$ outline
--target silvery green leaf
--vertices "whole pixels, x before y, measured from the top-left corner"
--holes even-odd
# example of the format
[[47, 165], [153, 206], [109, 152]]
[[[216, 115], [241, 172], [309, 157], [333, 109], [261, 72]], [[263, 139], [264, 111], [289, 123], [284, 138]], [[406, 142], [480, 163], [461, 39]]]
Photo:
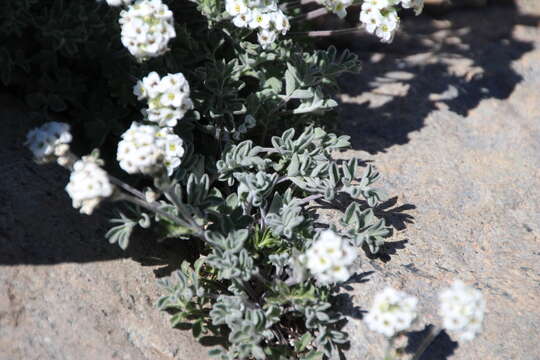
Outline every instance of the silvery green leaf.
[[137, 224], [137, 222], [130, 219], [120, 212], [120, 218], [112, 219], [110, 222], [117, 225], [108, 230], [105, 236], [111, 244], [116, 243], [124, 250], [129, 246], [129, 240], [134, 228]]
[[314, 95], [312, 91], [311, 90], [295, 89], [289, 96], [289, 98], [294, 99], [309, 99], [313, 97]]
[[270, 88], [276, 93], [280, 93], [282, 89], [282, 81], [278, 79], [275, 77], [271, 77], [265, 81], [264, 87], [266, 87]]
[[294, 152], [290, 161], [289, 165], [287, 169], [287, 174], [289, 177], [296, 176], [298, 175], [300, 164], [300, 160], [297, 154], [295, 153]]
[[295, 67], [291, 64], [287, 63], [287, 69], [285, 72], [286, 96], [290, 96], [297, 87], [298, 77], [297, 71]]
[[149, 215], [145, 213], [143, 213], [142, 212], [141, 217], [138, 222], [138, 225], [146, 229], [150, 227], [151, 223], [151, 219]]

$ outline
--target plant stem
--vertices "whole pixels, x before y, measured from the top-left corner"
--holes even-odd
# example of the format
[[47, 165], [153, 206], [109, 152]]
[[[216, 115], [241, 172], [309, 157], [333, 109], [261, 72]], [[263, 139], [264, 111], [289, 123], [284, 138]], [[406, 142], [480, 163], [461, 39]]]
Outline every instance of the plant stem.
[[437, 326], [432, 326], [434, 327], [431, 327], [429, 332], [422, 342], [414, 355], [411, 359], [412, 360], [419, 360], [420, 358], [427, 348], [433, 341], [441, 332], [442, 330], [443, 329]]
[[325, 15], [328, 14], [328, 10], [325, 8], [318, 8], [320, 9], [313, 10], [306, 13], [293, 18], [292, 20], [294, 21], [311, 20]]
[[266, 215], [265, 211], [264, 206], [261, 206], [260, 209], [260, 228], [261, 232], [264, 232], [264, 230], [266, 223]]
[[394, 344], [395, 336], [391, 336], [393, 337], [389, 338], [387, 343], [383, 360], [393, 360], [393, 357], [391, 356], [391, 352]]
[[314, 200], [316, 200], [321, 198], [324, 196], [321, 194], [315, 194], [306, 197], [302, 199], [295, 203], [298, 205], [303, 205], [308, 203]]
[[267, 147], [260, 147], [259, 145], [258, 149], [261, 151], [269, 153], [277, 153], [280, 151], [276, 149], [275, 148]]
[[204, 233], [203, 229], [199, 226], [194, 226], [194, 224], [190, 224], [176, 216], [166, 212], [160, 209], [156, 206], [152, 204], [147, 202], [146, 200], [140, 199], [131, 195], [126, 194], [122, 194], [122, 199], [133, 203], [154, 212], [160, 216], [167, 219], [171, 221], [177, 225], [183, 226], [189, 228], [194, 231], [194, 235], [200, 238], [205, 241]]
[[318, 30], [314, 31], [298, 32], [291, 32], [290, 35], [304, 35], [310, 37], [328, 37], [337, 35], [341, 35], [351, 33], [362, 30], [362, 28], [358, 27], [351, 27], [351, 28], [332, 30]]
[[116, 185], [133, 195], [141, 199], [146, 201], [146, 198], [144, 194], [140, 191], [125, 183], [117, 178], [110, 175], [108, 175], [109, 179], [112, 183]]

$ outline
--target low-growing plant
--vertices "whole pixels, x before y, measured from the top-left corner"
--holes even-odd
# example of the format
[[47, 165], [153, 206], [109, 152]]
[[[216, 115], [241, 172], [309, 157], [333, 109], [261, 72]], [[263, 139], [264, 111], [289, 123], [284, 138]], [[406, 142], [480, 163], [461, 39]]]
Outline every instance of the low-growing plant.
[[[365, 166], [360, 159], [335, 160], [332, 153], [350, 148], [349, 137], [332, 133], [337, 102], [332, 98], [338, 88], [337, 78], [345, 72], [359, 70], [356, 56], [343, 49], [312, 50], [307, 41], [296, 41], [289, 29], [306, 27], [288, 19], [303, 20], [302, 2], [291, 1], [280, 4], [273, 0], [204, 0], [168, 2], [170, 7], [159, 0], [107, 0], [108, 5], [123, 7], [121, 11], [94, 6], [110, 16], [112, 11], [119, 17], [119, 37], [110, 37], [128, 49], [118, 56], [132, 55], [126, 68], [131, 72], [133, 93], [112, 93], [126, 104], [137, 104], [142, 114], [121, 134], [115, 154], [120, 168], [105, 164], [97, 150], [79, 159], [71, 147], [72, 137], [68, 123], [50, 122], [28, 133], [27, 143], [39, 163], [55, 161], [72, 172], [66, 189], [77, 209], [88, 215], [105, 199], [121, 202], [118, 213], [105, 237], [126, 250], [135, 229], [140, 228], [150, 238], [195, 242], [195, 262], [184, 261], [171, 277], [160, 281], [165, 293], [157, 307], [170, 313], [172, 326], [191, 329], [193, 336], [202, 342], [216, 344], [209, 354], [220, 359], [328, 359], [339, 353], [349, 337], [342, 329], [344, 317], [335, 303], [340, 284], [348, 280], [358, 267], [358, 249], [376, 255], [392, 230], [373, 210], [385, 197], [375, 185], [380, 173], [371, 165]], [[414, 320], [416, 301], [390, 292], [367, 318], [369, 326], [391, 338], [407, 329]], [[362, 3], [361, 22], [384, 41], [391, 41], [399, 21], [397, 6], [422, 10], [420, 0], [367, 0]], [[320, 224], [310, 205], [315, 201], [332, 202], [338, 197], [351, 199], [338, 224]], [[317, 14], [332, 11], [341, 16], [352, 2], [323, 0]], [[388, 311], [397, 310], [396, 325], [389, 324]], [[112, 75], [108, 82], [127, 81]]]

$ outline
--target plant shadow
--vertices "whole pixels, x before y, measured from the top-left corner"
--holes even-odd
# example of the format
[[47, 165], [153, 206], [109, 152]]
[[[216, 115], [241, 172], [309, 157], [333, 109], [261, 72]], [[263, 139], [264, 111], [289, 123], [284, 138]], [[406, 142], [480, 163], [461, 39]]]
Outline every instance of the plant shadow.
[[[396, 196], [387, 200], [372, 208], [375, 215], [380, 218], [384, 219], [385, 223], [390, 226], [391, 232], [387, 237], [391, 237], [394, 231], [401, 231], [407, 228], [407, 224], [414, 224], [414, 217], [407, 212], [416, 209], [416, 206], [412, 204], [398, 204], [398, 197]], [[361, 210], [367, 209], [369, 207], [366, 201], [352, 198], [347, 194], [339, 194], [331, 203], [323, 200], [317, 200], [316, 205], [311, 206], [309, 210], [316, 213], [317, 209], [331, 209], [343, 212], [353, 201], [359, 205]], [[372, 254], [367, 248], [364, 249], [366, 254], [369, 259], [379, 259], [385, 263], [391, 260], [391, 255], [395, 255], [398, 250], [404, 249], [406, 244], [408, 243], [408, 239], [396, 241], [387, 241], [376, 254]]]
[[518, 39], [514, 33], [516, 26], [539, 26], [540, 17], [520, 14], [515, 3], [506, 1], [481, 9], [463, 9], [449, 12], [438, 19], [425, 15], [415, 18], [407, 17], [403, 19], [401, 29], [393, 43], [388, 45], [377, 43], [374, 38], [362, 35], [349, 39], [347, 46], [358, 55], [362, 63], [361, 73], [344, 76], [341, 80], [342, 89], [341, 104], [343, 122], [341, 131], [351, 136], [352, 147], [374, 154], [387, 151], [391, 146], [409, 143], [409, 134], [422, 128], [427, 117], [435, 110], [444, 109], [461, 116], [466, 116], [485, 99], [507, 99], [523, 77], [512, 68], [512, 63], [534, 48], [532, 43]]
[[[442, 360], [447, 359], [454, 354], [459, 345], [458, 343], [452, 340], [445, 330], [442, 330], [433, 340], [428, 346], [418, 360]], [[423, 341], [433, 328], [433, 325], [426, 325], [424, 329], [419, 331], [413, 331], [407, 333], [408, 342], [405, 351], [406, 353], [413, 354], [419, 349]]]

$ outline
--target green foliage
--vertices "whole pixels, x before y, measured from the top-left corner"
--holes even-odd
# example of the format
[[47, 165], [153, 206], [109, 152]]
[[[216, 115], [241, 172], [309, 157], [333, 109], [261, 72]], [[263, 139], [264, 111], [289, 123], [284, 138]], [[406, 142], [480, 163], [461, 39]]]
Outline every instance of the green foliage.
[[153, 179], [134, 179], [137, 185], [152, 186], [151, 196], [127, 186], [117, 191], [115, 199], [132, 201], [138, 206], [112, 220], [114, 225], [106, 235], [110, 242], [126, 248], [135, 229], [140, 226], [147, 235], [161, 239], [196, 240], [199, 245], [194, 264], [186, 262], [168, 279], [160, 280], [166, 294], [158, 301], [158, 307], [170, 313], [172, 326], [191, 329], [193, 336], [203, 342], [213, 339], [222, 346], [210, 351], [218, 359], [319, 359], [333, 357], [347, 341], [347, 335], [340, 330], [343, 317], [334, 307], [338, 288], [334, 285], [323, 285], [311, 277], [301, 259], [318, 233], [310, 201], [321, 199], [331, 203], [340, 196], [351, 197], [353, 202], [345, 212], [340, 233], [344, 239], [359, 247], [365, 245], [376, 254], [390, 230], [373, 210], [383, 199], [382, 193], [373, 186], [379, 175], [371, 165], [363, 169], [359, 160], [336, 161], [332, 154], [350, 148], [349, 138], [331, 133], [337, 103], [334, 99], [338, 75], [359, 68], [356, 56], [347, 51], [338, 52], [334, 47], [317, 51], [290, 39], [283, 39], [264, 50], [254, 43], [254, 34], [234, 28], [223, 16], [224, 4], [219, 0], [167, 1], [175, 15], [176, 39], [170, 43], [171, 50], [162, 57], [138, 64], [122, 47], [119, 39], [118, 10], [92, 1], [34, 1], [6, 0], [0, 13], [7, 21], [0, 29], [0, 57], [5, 65], [0, 75], [4, 84], [23, 94], [30, 105], [46, 117], [54, 111], [74, 120], [75, 133], [87, 134], [79, 149], [103, 144], [109, 155], [114, 152], [114, 137], [132, 121], [142, 119], [132, 88], [136, 81], [154, 70], [161, 74], [182, 72], [189, 82], [194, 109], [185, 116], [175, 130], [182, 139], [186, 151], [181, 165], [171, 177], [160, 174]]
[[[341, 235], [359, 248], [365, 243], [371, 252], [376, 253], [390, 231], [383, 219], [377, 218], [370, 206], [376, 206], [383, 197], [378, 190], [371, 187], [379, 175], [370, 165], [362, 171], [358, 161], [338, 162], [330, 156], [334, 150], [348, 148], [347, 138], [330, 134], [320, 128], [308, 127], [296, 137], [293, 129], [271, 139], [273, 146], [268, 148], [255, 146], [248, 140], [228, 147], [217, 164], [218, 173], [212, 186], [237, 190], [225, 198], [221, 197], [215, 212], [207, 212], [208, 217], [200, 221], [210, 225], [204, 236], [206, 244], [201, 254], [206, 266], [204, 281], [221, 284], [199, 300], [212, 309], [204, 321], [214, 326], [214, 331], [207, 327], [211, 337], [226, 337], [224, 347], [210, 353], [221, 359], [253, 358], [257, 359], [272, 358], [281, 359], [331, 357], [347, 340], [347, 335], [339, 329], [343, 316], [333, 308], [336, 287], [323, 286], [307, 278], [306, 270], [295, 259], [309, 247], [315, 236], [314, 218], [306, 206], [308, 197], [334, 199], [339, 193], [352, 196], [365, 206], [364, 210], [354, 201], [345, 211]], [[169, 294], [160, 299], [160, 304], [174, 303], [182, 291], [192, 294], [194, 290], [182, 280], [172, 287], [168, 284]], [[206, 182], [190, 182], [192, 189], [205, 187], [200, 193], [209, 193]], [[296, 340], [292, 347], [285, 340], [290, 335]], [[271, 309], [280, 309], [270, 321]], [[178, 307], [178, 313], [184, 313], [188, 307]], [[279, 192], [282, 184], [287, 184], [286, 190]], [[189, 315], [181, 315], [181, 319], [188, 319]], [[206, 213], [201, 209], [195, 213]]]

